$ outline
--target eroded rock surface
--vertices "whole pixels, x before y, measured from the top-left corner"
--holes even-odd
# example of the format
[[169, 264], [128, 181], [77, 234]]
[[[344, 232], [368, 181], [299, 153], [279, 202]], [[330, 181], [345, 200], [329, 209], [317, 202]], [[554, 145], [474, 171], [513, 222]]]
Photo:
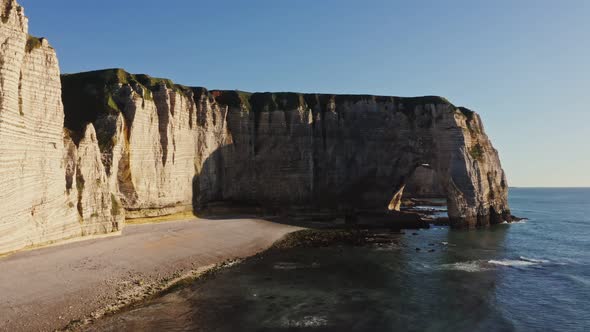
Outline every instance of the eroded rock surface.
[[[96, 169], [83, 175], [79, 174], [79, 160], [69, 160], [68, 155], [75, 155], [77, 147], [64, 143], [64, 115], [61, 97], [60, 73], [56, 54], [46, 40], [28, 36], [28, 22], [23, 9], [13, 0], [1, 0], [0, 5], [1, 20], [0, 35], [0, 245], [0, 253], [85, 234], [103, 233], [113, 230], [112, 214], [104, 215], [101, 209], [89, 203], [101, 195], [90, 188], [79, 193], [73, 182], [68, 183], [66, 172], [70, 171], [70, 180], [80, 176], [91, 182], [101, 178], [99, 162]], [[90, 221], [78, 212], [79, 196], [90, 200], [83, 205], [92, 217]], [[84, 163], [101, 155], [80, 154]], [[95, 226], [88, 227], [88, 222]]]

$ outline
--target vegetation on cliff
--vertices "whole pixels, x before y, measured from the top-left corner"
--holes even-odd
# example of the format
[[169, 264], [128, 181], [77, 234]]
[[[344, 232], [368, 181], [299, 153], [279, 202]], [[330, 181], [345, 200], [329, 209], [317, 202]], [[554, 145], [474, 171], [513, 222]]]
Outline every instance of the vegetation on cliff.
[[79, 131], [84, 128], [85, 124], [94, 122], [101, 115], [116, 114], [124, 110], [124, 105], [120, 103], [117, 95], [122, 85], [129, 85], [146, 100], [153, 100], [153, 92], [159, 90], [162, 86], [184, 95], [190, 94], [191, 89], [182, 85], [174, 84], [170, 79], [157, 78], [142, 74], [135, 75], [128, 73], [122, 69], [106, 69], [102, 70], [73, 74], [65, 74], [61, 76], [62, 88], [62, 96], [65, 112], [65, 125], [69, 130]]
[[[7, 24], [10, 17], [10, 14], [13, 8], [14, 2], [12, 1], [6, 1], [5, 6], [6, 7], [2, 8], [2, 12], [0, 16], [3, 24]], [[22, 10], [22, 7], [18, 6], [19, 10]]]
[[478, 143], [469, 149], [470, 154], [474, 160], [480, 160], [483, 158], [484, 152], [484, 151], [480, 143]]
[[[415, 117], [414, 111], [418, 106], [425, 105], [447, 104], [453, 106], [447, 99], [438, 96], [404, 97], [361, 95], [310, 94], [287, 92], [273, 92], [253, 93], [237, 90], [217, 90], [207, 91], [201, 88], [192, 88], [174, 83], [169, 79], [152, 77], [144, 74], [131, 74], [121, 69], [107, 69], [82, 73], [62, 75], [63, 99], [66, 114], [65, 127], [78, 132], [87, 123], [96, 121], [98, 115], [115, 114], [123, 111], [124, 106], [119, 103], [116, 94], [122, 85], [128, 84], [146, 100], [153, 100], [153, 92], [164, 86], [182, 95], [196, 97], [203, 93], [209, 96], [219, 104], [233, 108], [241, 108], [255, 113], [294, 110], [300, 107], [307, 108], [323, 113], [328, 110], [331, 103], [336, 107], [363, 102], [392, 104], [392, 109], [402, 112], [413, 121]], [[470, 120], [473, 116], [471, 111], [463, 108], [459, 108]], [[39, 39], [31, 39], [31, 46], [38, 45]]]
[[39, 38], [29, 35], [28, 34], [25, 49], [27, 53], [31, 53], [34, 49], [40, 48], [42, 46], [42, 42], [43, 38]]

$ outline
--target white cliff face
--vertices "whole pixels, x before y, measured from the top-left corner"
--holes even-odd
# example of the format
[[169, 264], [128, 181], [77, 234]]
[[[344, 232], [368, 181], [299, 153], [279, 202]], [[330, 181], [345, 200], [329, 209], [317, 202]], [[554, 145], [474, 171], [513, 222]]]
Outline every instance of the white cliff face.
[[[234, 107], [229, 111], [228, 122], [233, 138], [233, 147], [225, 155], [223, 197], [231, 201], [250, 200], [277, 207], [329, 208], [342, 211], [347, 209], [370, 210], [383, 210], [400, 195], [408, 180], [417, 168], [426, 163], [437, 173], [435, 189], [447, 197], [451, 222], [455, 227], [474, 227], [498, 223], [511, 218], [507, 200], [508, 189], [498, 155], [485, 133], [478, 115], [466, 109], [456, 107], [443, 98], [435, 97], [401, 98], [397, 97], [281, 94], [255, 94], [250, 97], [251, 110], [255, 115], [254, 120], [243, 115], [243, 107]], [[302, 110], [309, 113], [308, 121], [301, 115]], [[240, 165], [239, 170], [231, 165]]]
[[[219, 201], [234, 202], [277, 210], [296, 209], [342, 213], [351, 210], [398, 210], [405, 187], [421, 165], [428, 164], [433, 173], [428, 180], [439, 194], [447, 197], [450, 217], [455, 227], [483, 226], [510, 219], [505, 178], [497, 154], [484, 132], [479, 116], [469, 110], [456, 107], [441, 97], [401, 98], [397, 97], [282, 93], [244, 93], [237, 91], [211, 91], [174, 85], [166, 80], [128, 74], [119, 68], [64, 76], [64, 102], [66, 106], [66, 122], [73, 128], [86, 121], [95, 123], [100, 142], [116, 142], [101, 150], [104, 160], [113, 165], [107, 173], [112, 184], [115, 178], [123, 205], [131, 217], [167, 214], [190, 207], [191, 200], [197, 210]], [[82, 115], [76, 110], [87, 110]]]
[[28, 23], [23, 10], [14, 0], [2, 0], [0, 4], [2, 19], [0, 30], [0, 131], [0, 253], [80, 235], [87, 232], [82, 230], [80, 219], [77, 209], [77, 197], [66, 188], [66, 166], [63, 132], [63, 124], [64, 116], [61, 95], [60, 72], [55, 52], [44, 39], [38, 39], [28, 36]]
[[449, 214], [459, 216], [466, 220], [474, 220], [477, 226], [498, 223], [506, 220], [510, 221], [511, 216], [508, 207], [508, 186], [505, 173], [502, 169], [498, 153], [487, 136], [479, 115], [464, 109], [460, 112], [457, 112], [456, 121], [458, 127], [462, 129], [462, 135], [465, 143], [461, 151], [459, 171], [455, 178], [460, 179], [469, 179], [468, 183], [462, 185], [462, 190], [455, 185], [462, 180], [456, 180], [452, 187], [458, 199], [449, 204]]
[[[145, 87], [132, 87], [127, 85], [120, 88], [115, 99], [122, 105], [121, 111], [125, 115], [127, 138], [116, 140], [122, 142], [122, 152], [119, 157], [115, 156], [113, 164], [118, 166], [110, 176], [117, 179], [117, 183], [128, 218], [163, 215], [185, 210], [192, 210], [193, 186], [193, 178], [200, 167], [201, 161], [221, 145], [224, 137], [223, 129], [215, 130], [216, 124], [212, 125], [210, 115], [219, 113], [219, 110], [211, 111], [211, 100], [201, 100], [199, 95], [195, 99], [195, 91], [181, 91], [161, 85], [153, 87], [153, 91], [147, 92]], [[201, 115], [201, 125], [197, 125], [197, 111], [203, 107], [207, 108]], [[217, 127], [225, 125], [224, 119], [219, 119]]]
[[74, 185], [77, 191], [78, 196], [77, 209], [81, 219], [82, 235], [107, 233], [119, 230], [124, 222], [124, 212], [117, 194], [110, 187], [109, 182], [102, 163], [101, 156], [95, 131], [92, 124], [88, 124], [79, 143], [77, 151], [77, 158]]
[[[192, 182], [196, 174], [200, 174], [203, 162], [212, 154], [223, 146], [231, 143], [231, 137], [227, 130], [227, 107], [218, 105], [213, 98], [205, 89], [176, 86], [166, 80], [148, 77], [144, 75], [130, 75], [119, 68], [64, 76], [62, 80], [64, 87], [64, 103], [66, 107], [66, 126], [79, 133], [86, 123], [92, 123], [96, 129], [99, 144], [109, 183], [116, 189], [128, 218], [164, 215], [185, 210], [191, 210], [195, 189]], [[219, 172], [211, 171], [208, 178], [199, 183], [209, 195], [213, 188], [219, 188]]]

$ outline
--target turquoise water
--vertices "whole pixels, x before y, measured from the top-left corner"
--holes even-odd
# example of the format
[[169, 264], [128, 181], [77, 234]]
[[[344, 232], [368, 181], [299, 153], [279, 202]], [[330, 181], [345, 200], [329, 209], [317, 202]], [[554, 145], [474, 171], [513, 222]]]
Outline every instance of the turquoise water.
[[297, 248], [267, 254], [223, 270], [214, 277], [196, 282], [192, 285], [101, 321], [90, 328], [102, 331], [136, 330], [171, 331], [590, 331], [590, 189], [535, 189], [515, 188], [510, 191], [510, 203], [515, 215], [529, 217], [529, 221], [474, 231], [451, 231], [443, 226], [400, 235], [399, 244], [367, 247]]

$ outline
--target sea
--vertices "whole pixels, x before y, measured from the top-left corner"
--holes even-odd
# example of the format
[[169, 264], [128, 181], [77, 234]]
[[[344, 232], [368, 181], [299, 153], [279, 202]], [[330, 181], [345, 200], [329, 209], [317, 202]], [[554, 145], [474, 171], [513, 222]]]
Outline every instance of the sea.
[[517, 223], [503, 224], [480, 230], [451, 230], [447, 227], [437, 226], [417, 231], [405, 231], [395, 244], [356, 247], [296, 248], [269, 252], [221, 270], [216, 274], [101, 320], [87, 328], [98, 331], [136, 330], [141, 331], [590, 331], [590, 188], [511, 188], [509, 198], [513, 214], [529, 219]]

